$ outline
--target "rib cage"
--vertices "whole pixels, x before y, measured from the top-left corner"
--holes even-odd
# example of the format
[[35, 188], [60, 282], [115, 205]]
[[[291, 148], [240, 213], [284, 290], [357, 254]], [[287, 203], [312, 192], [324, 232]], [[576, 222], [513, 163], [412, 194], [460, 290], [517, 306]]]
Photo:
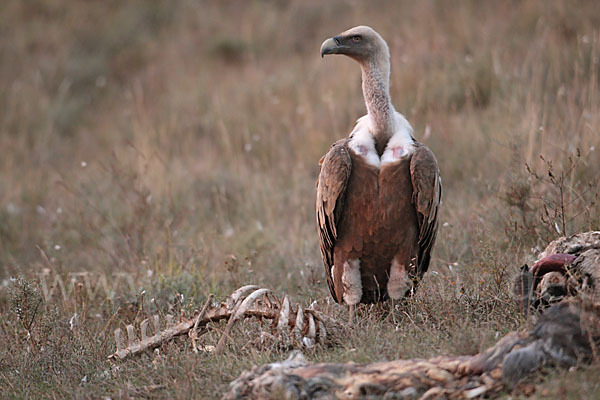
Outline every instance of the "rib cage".
[[[176, 336], [187, 334], [192, 341], [194, 350], [197, 351], [196, 340], [202, 333], [207, 332], [205, 328], [209, 323], [227, 319], [228, 321], [223, 334], [218, 343], [216, 349], [218, 353], [223, 351], [232, 328], [236, 322], [249, 317], [271, 320], [271, 332], [278, 340], [305, 347], [311, 347], [316, 343], [325, 343], [329, 340], [328, 330], [339, 328], [338, 323], [320, 313], [312, 308], [303, 309], [300, 304], [292, 305], [287, 295], [281, 301], [271, 290], [253, 285], [246, 285], [236, 290], [222, 302], [216, 305], [212, 304], [212, 294], [208, 299], [202, 310], [191, 318], [181, 318], [176, 323], [172, 315], [166, 315], [166, 326], [164, 330], [160, 330], [160, 320], [158, 314], [142, 321], [140, 325], [140, 339], [133, 324], [126, 325], [127, 343], [124, 344], [123, 331], [119, 328], [114, 331], [116, 351], [108, 357], [112, 359], [123, 359], [157, 347]], [[151, 325], [153, 334], [148, 333]]]

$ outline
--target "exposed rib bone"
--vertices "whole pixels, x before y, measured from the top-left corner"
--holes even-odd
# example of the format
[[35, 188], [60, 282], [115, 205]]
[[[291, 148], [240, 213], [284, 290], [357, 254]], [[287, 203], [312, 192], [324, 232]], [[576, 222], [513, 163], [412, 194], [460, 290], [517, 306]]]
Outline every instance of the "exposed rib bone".
[[304, 325], [304, 315], [302, 307], [298, 304], [295, 326], [293, 330], [294, 333], [297, 339], [300, 340], [302, 339], [302, 333]]
[[128, 325], [126, 326], [128, 337], [128, 346], [131, 347], [138, 343], [138, 340], [135, 334], [135, 331], [133, 325]]
[[196, 341], [198, 337], [198, 328], [200, 320], [203, 318], [214, 296], [213, 294], [210, 294], [207, 299], [202, 309], [195, 319], [194, 327], [188, 332], [188, 336], [189, 336], [192, 342], [193, 350], [196, 354], [198, 351], [198, 347], [197, 349]]
[[[236, 319], [235, 317], [243, 302], [241, 295], [239, 296], [235, 296], [236, 300], [232, 313], [230, 317], [223, 333], [217, 345], [216, 352], [218, 354], [222, 353], [230, 332]], [[237, 294], [239, 290], [233, 293]], [[245, 287], [249, 287], [249, 285]], [[233, 295], [232, 298], [233, 300]]]
[[248, 297], [244, 299], [239, 308], [234, 315], [233, 318], [235, 320], [239, 319], [258, 298], [264, 294], [272, 291], [264, 288], [255, 291], [248, 296]]
[[277, 329], [282, 332], [286, 331], [289, 324], [290, 303], [289, 300], [288, 296], [284, 296], [283, 304], [279, 316], [279, 320], [277, 325]]
[[316, 338], [316, 327], [313, 315], [309, 313], [308, 316], [308, 326], [309, 326], [307, 335], [306, 336], [306, 337], [311, 338]]
[[147, 332], [148, 326], [150, 320], [148, 319], [144, 319], [146, 320], [143, 320], [140, 326], [141, 334], [141, 338], [142, 342], [146, 341], [147, 340], [149, 336]]
[[248, 291], [259, 289], [259, 287], [255, 285], [247, 285], [239, 288], [230, 295], [229, 298], [231, 301], [232, 305], [233, 305], [237, 304], [238, 300], [244, 296]]
[[[336, 321], [310, 308], [304, 310], [298, 304], [294, 312], [289, 299], [286, 295], [282, 302], [268, 289], [260, 289], [253, 285], [247, 285], [237, 290], [223, 302], [216, 305], [212, 302], [212, 294], [207, 300], [201, 312], [190, 318], [181, 317], [179, 322], [175, 324], [171, 315], [166, 315], [166, 328], [161, 331], [158, 316], [154, 315], [151, 319], [143, 320], [140, 326], [141, 341], [136, 337], [134, 325], [127, 326], [128, 344], [124, 345], [121, 329], [115, 329], [116, 352], [108, 358], [122, 359], [142, 352], [157, 347], [176, 336], [187, 333], [193, 342], [193, 348], [198, 351], [195, 343], [201, 333], [206, 331], [206, 326], [210, 323], [228, 319], [228, 323], [216, 349], [222, 351], [228, 338], [232, 326], [235, 322], [244, 318], [252, 317], [271, 320], [275, 323], [274, 328], [280, 333], [279, 340], [287, 341], [290, 333], [294, 332], [300, 343], [304, 341], [303, 333], [304, 326], [308, 326], [307, 331], [308, 343], [318, 342], [323, 344], [330, 338], [326, 333], [326, 329], [340, 329], [341, 327]], [[153, 326], [153, 335], [149, 333], [150, 320]], [[269, 296], [269, 301], [265, 300], [263, 296]], [[254, 291], [246, 297], [245, 296], [249, 291]]]

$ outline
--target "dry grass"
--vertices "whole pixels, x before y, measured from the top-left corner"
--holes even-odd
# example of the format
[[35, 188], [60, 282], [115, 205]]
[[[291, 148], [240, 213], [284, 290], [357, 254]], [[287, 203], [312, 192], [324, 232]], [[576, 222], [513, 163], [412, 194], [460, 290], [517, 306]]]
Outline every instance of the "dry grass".
[[[8, 1], [0, 4], [0, 149], [0, 279], [22, 274], [27, 280], [6, 281], [0, 292], [1, 325], [0, 386], [1, 397], [125, 397], [146, 384], [166, 385], [152, 395], [166, 398], [217, 397], [229, 381], [251, 365], [286, 357], [285, 349], [252, 347], [244, 330], [238, 329], [226, 356], [193, 355], [188, 344], [171, 343], [163, 349], [164, 358], [143, 357], [113, 367], [105, 358], [113, 348], [112, 329], [151, 314], [198, 308], [210, 292], [222, 297], [240, 284], [257, 283], [288, 294], [308, 305], [315, 299], [331, 314], [345, 319], [344, 309], [329, 305], [313, 222], [314, 183], [318, 170], [317, 161], [333, 141], [347, 134], [364, 109], [357, 66], [347, 59], [318, 57], [321, 40], [356, 24], [372, 25], [388, 40], [392, 54], [392, 96], [397, 109], [411, 121], [418, 137], [437, 153], [445, 189], [441, 226], [431, 269], [416, 297], [397, 309], [395, 318], [364, 313], [359, 324], [337, 348], [318, 348], [307, 355], [313, 360], [358, 362], [439, 354], [473, 353], [493, 343], [497, 336], [528, 323], [517, 318], [509, 296], [507, 277], [557, 233], [599, 229], [600, 104], [600, 12], [593, 2], [554, 1], [492, 2], [398, 2], [296, 1], [216, 2], [107, 1], [81, 4], [56, 0]], [[42, 302], [34, 284], [42, 269], [63, 276], [75, 272], [104, 273], [113, 284], [119, 271], [133, 274], [135, 286], [120, 285], [115, 298], [89, 297], [81, 288], [68, 297]], [[588, 396], [599, 391], [598, 382], [578, 383], [597, 374], [597, 366], [568, 375], [556, 373], [552, 385], [558, 398]]]

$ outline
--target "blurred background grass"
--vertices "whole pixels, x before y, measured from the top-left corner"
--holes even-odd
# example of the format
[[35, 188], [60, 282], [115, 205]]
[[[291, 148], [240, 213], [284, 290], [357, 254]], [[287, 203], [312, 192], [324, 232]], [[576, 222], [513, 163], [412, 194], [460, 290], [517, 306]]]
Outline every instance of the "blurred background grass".
[[[313, 358], [365, 361], [386, 357], [429, 356], [439, 352], [474, 352], [491, 343], [496, 335], [521, 325], [508, 299], [507, 277], [556, 235], [598, 228], [599, 136], [600, 12], [592, 1], [396, 1], [177, 1], [142, 0], [90, 2], [50, 0], [7, 0], [0, 3], [0, 280], [21, 274], [30, 279], [45, 268], [59, 274], [84, 271], [102, 273], [129, 272], [156, 297], [156, 309], [171, 311], [177, 294], [184, 294], [190, 308], [200, 304], [210, 291], [222, 296], [241, 284], [254, 283], [286, 292], [307, 303], [328, 299], [314, 226], [314, 187], [319, 160], [331, 143], [349, 133], [356, 119], [364, 113], [358, 66], [350, 60], [333, 57], [320, 59], [318, 52], [322, 40], [360, 23], [375, 27], [389, 43], [392, 59], [391, 92], [394, 105], [413, 123], [416, 137], [436, 152], [443, 178], [444, 196], [440, 230], [431, 268], [400, 332], [380, 321], [372, 319], [339, 350], [322, 351]], [[120, 311], [124, 304], [140, 306], [139, 293], [122, 293], [123, 302], [91, 303], [72, 300], [45, 303], [46, 315], [63, 322], [83, 307], [96, 313], [78, 344], [57, 358], [71, 367], [76, 349], [87, 349], [85, 372], [104, 369], [110, 328], [142, 317], [137, 307], [131, 315]], [[137, 379], [168, 382], [165, 396], [186, 397], [187, 389], [212, 397], [246, 366], [283, 356], [276, 350], [264, 353], [237, 348], [239, 363], [231, 367], [229, 359], [210, 359], [217, 368], [209, 373], [182, 353], [152, 376], [139, 375]], [[79, 371], [71, 380], [54, 375], [22, 381], [13, 390], [21, 396], [78, 388], [80, 396], [87, 396], [79, 381], [87, 373]], [[145, 367], [128, 364], [129, 372], [111, 380], [91, 379], [97, 395], [119, 391]], [[6, 287], [1, 300], [5, 337], [27, 346], [10, 314], [11, 298]], [[0, 361], [7, 382], [19, 366], [34, 365], [40, 355], [6, 355]], [[195, 371], [182, 388], [171, 382], [191, 362]]]

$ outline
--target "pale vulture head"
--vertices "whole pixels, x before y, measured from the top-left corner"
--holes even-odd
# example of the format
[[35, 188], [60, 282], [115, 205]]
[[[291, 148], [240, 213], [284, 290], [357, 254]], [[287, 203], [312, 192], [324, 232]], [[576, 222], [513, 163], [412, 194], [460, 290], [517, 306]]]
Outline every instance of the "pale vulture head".
[[341, 54], [352, 58], [362, 64], [366, 62], [389, 63], [389, 49], [383, 38], [374, 30], [367, 26], [357, 26], [324, 41], [321, 47], [321, 56], [332, 54]]

